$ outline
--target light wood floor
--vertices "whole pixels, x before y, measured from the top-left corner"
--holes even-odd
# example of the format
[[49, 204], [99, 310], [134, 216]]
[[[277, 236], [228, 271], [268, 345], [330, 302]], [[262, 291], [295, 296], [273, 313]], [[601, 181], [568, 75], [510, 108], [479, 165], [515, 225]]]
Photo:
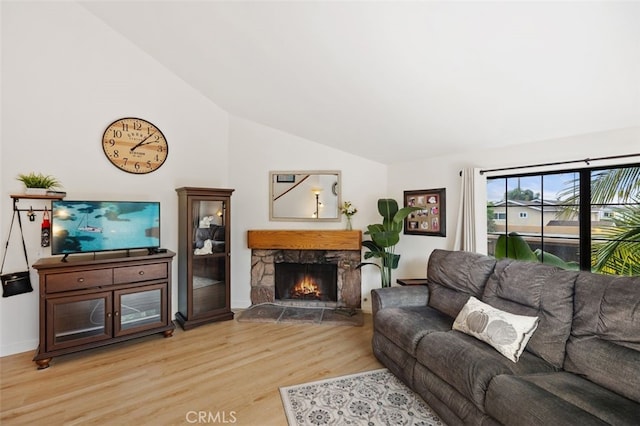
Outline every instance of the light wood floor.
[[[51, 425], [72, 424], [147, 425], [224, 424], [247, 425], [287, 425], [278, 388], [383, 367], [371, 353], [372, 315], [365, 315], [364, 327], [299, 324], [276, 324], [240, 323], [235, 320], [209, 324], [184, 332], [178, 327], [171, 338], [154, 335], [112, 346], [54, 358], [50, 368], [38, 371], [32, 361], [33, 353], [29, 352], [0, 358], [0, 424], [5, 425]], [[205, 412], [207, 422], [197, 422], [197, 412]]]

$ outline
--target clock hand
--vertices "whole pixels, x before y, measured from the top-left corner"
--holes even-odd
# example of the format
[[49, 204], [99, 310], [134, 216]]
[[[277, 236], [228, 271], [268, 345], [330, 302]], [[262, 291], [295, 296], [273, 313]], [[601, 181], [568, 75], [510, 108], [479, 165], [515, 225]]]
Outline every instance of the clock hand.
[[144, 144], [144, 142], [156, 133], [157, 132], [154, 132], [146, 137], [141, 141], [130, 149], [130, 152], [133, 152], [135, 149]]
[[147, 142], [141, 143], [141, 145], [147, 145], [152, 143], [156, 143], [160, 141], [157, 138], [156, 140], [152, 140]]

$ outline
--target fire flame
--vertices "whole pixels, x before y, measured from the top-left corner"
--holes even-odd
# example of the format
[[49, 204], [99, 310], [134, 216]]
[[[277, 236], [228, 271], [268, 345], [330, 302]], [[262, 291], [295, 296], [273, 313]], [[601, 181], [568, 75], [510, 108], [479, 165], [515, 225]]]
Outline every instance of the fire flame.
[[321, 294], [318, 286], [315, 282], [311, 277], [305, 275], [305, 277], [296, 284], [291, 291], [291, 298], [302, 298], [306, 299], [313, 298], [321, 298]]

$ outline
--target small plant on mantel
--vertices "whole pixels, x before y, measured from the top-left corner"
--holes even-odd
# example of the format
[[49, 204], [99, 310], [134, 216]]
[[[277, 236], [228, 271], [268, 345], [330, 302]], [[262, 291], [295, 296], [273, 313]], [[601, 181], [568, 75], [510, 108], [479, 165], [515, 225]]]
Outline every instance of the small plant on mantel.
[[359, 268], [365, 265], [374, 265], [380, 269], [382, 287], [390, 287], [392, 283], [392, 270], [397, 269], [401, 255], [395, 253], [395, 247], [399, 240], [403, 227], [405, 218], [412, 212], [421, 209], [417, 207], [404, 207], [399, 210], [397, 202], [393, 199], [378, 199], [378, 211], [383, 218], [382, 224], [368, 224], [367, 231], [363, 234], [371, 236], [371, 240], [366, 240], [361, 243], [370, 251], [365, 253], [364, 258], [366, 259], [377, 258], [381, 259], [381, 263], [364, 262], [358, 265]]
[[35, 193], [41, 195], [46, 194], [47, 190], [53, 190], [61, 187], [60, 182], [55, 177], [38, 173], [32, 172], [28, 174], [18, 174], [17, 180], [23, 183], [27, 189], [26, 194]]

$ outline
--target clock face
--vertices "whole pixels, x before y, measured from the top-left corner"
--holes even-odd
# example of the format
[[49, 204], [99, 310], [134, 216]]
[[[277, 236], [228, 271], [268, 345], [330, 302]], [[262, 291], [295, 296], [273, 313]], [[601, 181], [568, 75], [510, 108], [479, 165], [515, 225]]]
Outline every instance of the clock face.
[[122, 118], [109, 125], [103, 134], [102, 145], [105, 154], [111, 163], [123, 171], [136, 174], [146, 174], [156, 170], [166, 161], [168, 154], [168, 144], [162, 132], [153, 124], [145, 120], [137, 118]]

